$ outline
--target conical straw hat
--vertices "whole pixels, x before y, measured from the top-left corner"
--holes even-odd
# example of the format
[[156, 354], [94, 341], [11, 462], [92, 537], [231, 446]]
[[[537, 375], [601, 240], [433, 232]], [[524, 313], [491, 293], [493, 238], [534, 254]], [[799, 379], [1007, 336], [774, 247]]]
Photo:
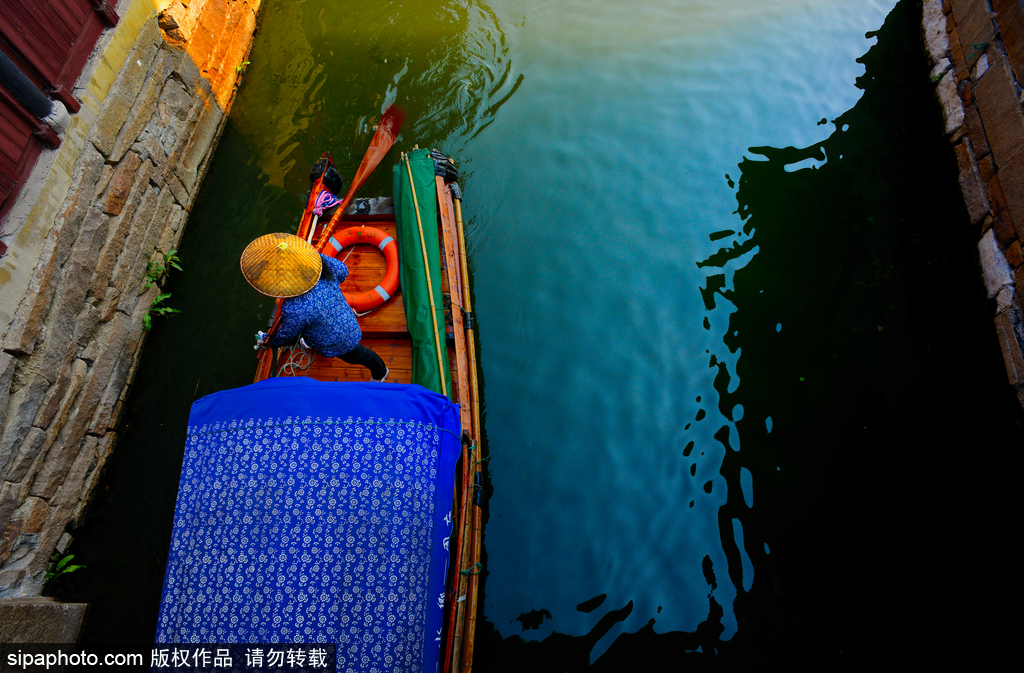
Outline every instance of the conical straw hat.
[[288, 233], [271, 233], [258, 238], [248, 245], [242, 254], [240, 263], [242, 272], [248, 282], [258, 291], [266, 295], [280, 298], [298, 296], [310, 290], [317, 282], [320, 275], [322, 263], [320, 256], [313, 246], [301, 238]]

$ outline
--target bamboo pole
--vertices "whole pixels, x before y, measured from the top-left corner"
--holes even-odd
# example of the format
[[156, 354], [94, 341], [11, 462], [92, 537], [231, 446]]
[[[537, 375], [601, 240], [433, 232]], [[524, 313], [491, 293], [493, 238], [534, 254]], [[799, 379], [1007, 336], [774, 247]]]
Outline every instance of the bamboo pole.
[[438, 361], [441, 393], [447, 397], [446, 380], [441, 349], [442, 345], [439, 336], [435, 305], [429, 268], [429, 261], [425, 243], [423, 227], [418, 204], [410, 161], [407, 153], [403, 153], [402, 158], [405, 162], [410, 181], [410, 186], [413, 199], [426, 274], [430, 309], [437, 357]]
[[[467, 599], [461, 666], [462, 670], [468, 672], [472, 667], [477, 616], [477, 605], [479, 578], [475, 574], [469, 576], [469, 587]], [[472, 390], [473, 424], [472, 439], [477, 447], [477, 456], [479, 456], [481, 441], [479, 395], [473, 324], [466, 327], [469, 358], [469, 368]], [[460, 198], [453, 198], [460, 245], [460, 257], [462, 273], [463, 301], [466, 313], [472, 314], [467, 255]], [[482, 514], [481, 507], [472, 502], [472, 524], [471, 531], [472, 545], [470, 553], [470, 568], [477, 567], [480, 557], [482, 539]], [[476, 481], [475, 475], [479, 470], [479, 461], [469, 473], [473, 476], [474, 489]]]

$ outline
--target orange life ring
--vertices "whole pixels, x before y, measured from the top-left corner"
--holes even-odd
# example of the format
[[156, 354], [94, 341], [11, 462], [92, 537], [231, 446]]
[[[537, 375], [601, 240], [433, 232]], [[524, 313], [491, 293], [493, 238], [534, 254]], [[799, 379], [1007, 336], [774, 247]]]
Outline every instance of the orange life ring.
[[385, 232], [375, 228], [364, 226], [352, 226], [330, 237], [329, 243], [324, 252], [336, 258], [344, 247], [359, 243], [375, 246], [383, 252], [387, 265], [384, 278], [374, 289], [359, 293], [343, 293], [349, 305], [356, 311], [366, 311], [382, 306], [399, 288], [399, 278], [398, 249], [396, 240]]

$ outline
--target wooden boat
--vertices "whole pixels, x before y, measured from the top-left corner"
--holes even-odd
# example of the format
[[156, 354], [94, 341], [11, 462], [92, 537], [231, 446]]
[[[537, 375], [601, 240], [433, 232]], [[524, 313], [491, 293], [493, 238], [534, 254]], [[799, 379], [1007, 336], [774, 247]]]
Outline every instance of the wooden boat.
[[[433, 186], [439, 204], [434, 222], [420, 221], [421, 235], [437, 237], [441, 258], [429, 261], [441, 269], [441, 288], [446, 308], [444, 325], [438, 325], [449, 363], [452, 388], [444, 391], [459, 407], [462, 432], [462, 456], [457, 472], [450, 570], [446, 601], [445, 633], [441, 655], [441, 671], [471, 671], [476, 620], [481, 547], [480, 409], [470, 292], [459, 186], [436, 175]], [[380, 355], [390, 370], [386, 384], [413, 382], [413, 359], [416, 354], [406, 318], [405, 298], [400, 289], [380, 307], [358, 317], [363, 339], [361, 343]], [[325, 234], [347, 227], [371, 227], [397, 238], [393, 199], [355, 199], [344, 211], [322, 221], [313, 214], [314, 204], [324, 187], [320, 178], [314, 182], [297, 234], [321, 248]], [[255, 381], [273, 377], [308, 376], [322, 381], [349, 382], [370, 380], [368, 369], [296, 347], [261, 351]], [[346, 295], [374, 288], [386, 275], [385, 255], [371, 245], [355, 245], [335, 255], [349, 267], [349, 276], [341, 286]], [[321, 157], [325, 167], [332, 163], [328, 152]]]

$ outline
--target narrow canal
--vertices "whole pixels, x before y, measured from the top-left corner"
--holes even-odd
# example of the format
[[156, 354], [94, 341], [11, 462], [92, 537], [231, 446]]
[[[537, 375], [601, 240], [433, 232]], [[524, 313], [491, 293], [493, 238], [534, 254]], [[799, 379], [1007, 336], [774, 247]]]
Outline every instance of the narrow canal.
[[[184, 268], [167, 287], [180, 314], [155, 320], [122, 422], [120, 442], [72, 551], [86, 567], [52, 587], [63, 600], [91, 602], [85, 641], [149, 641], [153, 638], [190, 404], [203, 395], [252, 381], [252, 337], [272, 308], [244, 282], [236, 263], [243, 246], [261, 233], [294, 229], [308, 188], [308, 169], [323, 149], [332, 149], [343, 175], [353, 175], [383, 106], [394, 100], [409, 113], [395, 152], [420, 144], [454, 156], [462, 168], [484, 390], [489, 476], [484, 612], [476, 650], [479, 671], [637, 670], [708, 653], [864, 661], [886, 646], [920, 647], [937, 630], [945, 599], [940, 587], [987, 543], [971, 518], [999, 503], [965, 481], [990, 476], [991, 466], [973, 463], [950, 438], [970, 435], [972, 447], [1019, 446], [1020, 435], [974, 258], [974, 243], [919, 43], [920, 10], [913, 2], [885, 0], [654, 0], [642, 4], [603, 0], [418, 3], [265, 0], [260, 30], [231, 117], [178, 251]], [[390, 195], [390, 171], [382, 167], [362, 192]]]

